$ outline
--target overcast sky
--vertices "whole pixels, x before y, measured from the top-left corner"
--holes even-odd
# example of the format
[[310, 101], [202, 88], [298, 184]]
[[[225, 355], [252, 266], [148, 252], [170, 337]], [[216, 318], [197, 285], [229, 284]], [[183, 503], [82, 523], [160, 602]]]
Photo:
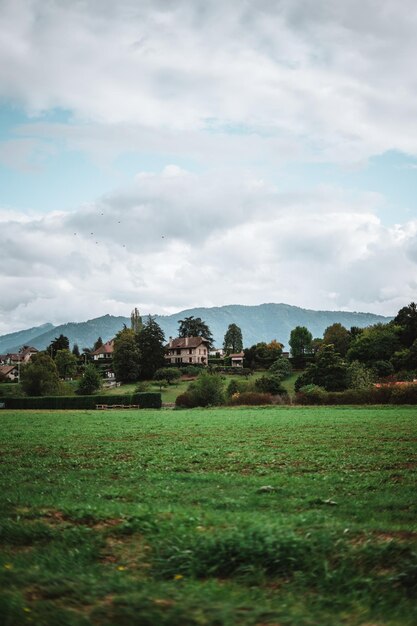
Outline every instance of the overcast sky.
[[415, 0], [185, 0], [0, 0], [0, 334], [47, 322], [81, 321], [107, 313], [128, 315], [135, 305], [144, 313], [169, 313], [195, 306], [283, 302], [313, 309], [356, 310], [391, 315], [417, 297], [417, 4]]

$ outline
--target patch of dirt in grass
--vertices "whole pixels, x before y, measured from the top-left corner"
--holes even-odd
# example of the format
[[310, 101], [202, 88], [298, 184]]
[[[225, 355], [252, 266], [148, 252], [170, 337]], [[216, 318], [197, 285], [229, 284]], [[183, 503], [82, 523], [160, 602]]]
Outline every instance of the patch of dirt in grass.
[[141, 570], [146, 571], [150, 566], [148, 560], [151, 548], [146, 543], [142, 535], [136, 534], [134, 535], [121, 537], [107, 536], [105, 540], [105, 546], [102, 551], [100, 559], [102, 563], [115, 566], [117, 570], [121, 571], [126, 570]]
[[374, 542], [379, 543], [389, 543], [393, 541], [402, 542], [412, 541], [417, 540], [417, 532], [411, 531], [391, 531], [389, 532], [375, 531], [368, 534], [355, 536], [348, 542], [353, 546], [361, 546], [365, 544]]
[[62, 524], [83, 525], [87, 526], [97, 531], [102, 532], [115, 527], [123, 523], [123, 518], [110, 518], [102, 520], [95, 520], [92, 518], [74, 518], [67, 514], [66, 514], [59, 510], [51, 509], [47, 510], [42, 510], [42, 514], [38, 519], [46, 524], [53, 526], [62, 525]]

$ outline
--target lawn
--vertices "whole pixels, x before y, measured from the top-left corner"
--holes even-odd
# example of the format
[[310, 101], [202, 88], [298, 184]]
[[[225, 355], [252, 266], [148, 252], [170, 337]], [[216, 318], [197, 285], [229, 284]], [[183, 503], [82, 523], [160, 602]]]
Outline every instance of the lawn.
[[271, 407], [180, 411], [1, 411], [0, 556], [0, 623], [9, 626], [24, 624], [71, 626], [183, 626], [336, 626], [392, 626], [417, 624], [416, 584], [417, 580], [416, 464], [417, 415], [414, 407], [341, 408]]

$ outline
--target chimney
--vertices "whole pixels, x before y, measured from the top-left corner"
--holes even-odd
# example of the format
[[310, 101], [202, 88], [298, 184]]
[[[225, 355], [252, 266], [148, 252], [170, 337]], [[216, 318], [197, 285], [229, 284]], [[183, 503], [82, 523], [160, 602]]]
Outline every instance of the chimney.
[[173, 339], [171, 335], [169, 338], [169, 347], [172, 348]]
[[188, 347], [188, 344], [189, 340], [188, 336], [186, 337], [185, 338], [185, 346]]

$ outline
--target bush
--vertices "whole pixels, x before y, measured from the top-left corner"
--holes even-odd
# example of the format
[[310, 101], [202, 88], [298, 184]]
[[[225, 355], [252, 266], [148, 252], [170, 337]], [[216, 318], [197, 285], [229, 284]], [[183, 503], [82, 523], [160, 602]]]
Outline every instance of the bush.
[[175, 401], [175, 403], [176, 407], [183, 408], [194, 408], [199, 405], [197, 405], [191, 393], [187, 392], [184, 393], [179, 395], [178, 395]]
[[286, 392], [285, 388], [281, 386], [280, 378], [273, 374], [268, 375], [264, 375], [259, 378], [255, 381], [255, 388], [257, 392], [264, 393], [269, 393], [273, 395], [283, 394], [287, 393]]
[[99, 373], [94, 365], [90, 364], [86, 366], [86, 367], [83, 375], [78, 384], [77, 393], [83, 395], [90, 395], [96, 391], [101, 388], [102, 380]]
[[185, 367], [181, 368], [181, 373], [190, 376], [197, 376], [200, 374], [201, 370], [201, 366], [194, 365], [190, 365]]
[[204, 371], [199, 376], [188, 388], [187, 393], [191, 394], [195, 406], [200, 406], [204, 407], [209, 406], [218, 406], [224, 403], [224, 399], [223, 378], [218, 374], [211, 373]]
[[269, 372], [274, 374], [281, 380], [283, 380], [291, 375], [292, 371], [292, 367], [290, 362], [288, 358], [281, 356], [269, 367]]
[[417, 404], [417, 384], [409, 383], [411, 384], [397, 385], [392, 388], [391, 401], [394, 404]]
[[229, 404], [233, 406], [240, 405], [256, 406], [265, 405], [271, 405], [273, 402], [271, 394], [265, 393], [255, 392], [247, 392], [237, 393], [232, 396], [229, 401]]

